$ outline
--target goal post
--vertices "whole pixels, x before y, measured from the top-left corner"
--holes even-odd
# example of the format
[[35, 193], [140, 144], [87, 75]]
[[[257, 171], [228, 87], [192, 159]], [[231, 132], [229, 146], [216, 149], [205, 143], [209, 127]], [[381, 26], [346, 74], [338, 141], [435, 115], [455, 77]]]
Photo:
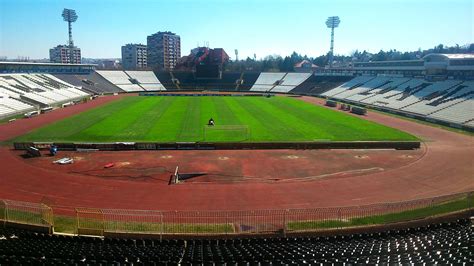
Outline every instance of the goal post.
[[204, 141], [209, 142], [238, 142], [245, 141], [249, 140], [250, 136], [250, 130], [248, 125], [218, 125], [210, 126], [206, 125], [204, 128]]

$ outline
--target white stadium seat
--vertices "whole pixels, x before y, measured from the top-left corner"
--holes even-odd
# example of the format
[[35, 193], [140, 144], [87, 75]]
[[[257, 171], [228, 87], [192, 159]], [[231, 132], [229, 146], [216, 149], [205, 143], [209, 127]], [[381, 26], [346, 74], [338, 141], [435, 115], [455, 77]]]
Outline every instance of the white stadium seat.
[[322, 96], [331, 97], [332, 97], [354, 86], [361, 84], [363, 84], [368, 81], [375, 78], [372, 76], [359, 76], [345, 83], [340, 86], [321, 94]]
[[306, 80], [313, 74], [310, 73], [287, 73], [282, 79], [282, 81], [280, 85], [276, 85], [272, 90], [271, 88], [271, 92], [276, 92], [287, 93]]
[[[11, 98], [22, 99], [31, 102], [32, 106], [36, 104], [48, 106], [53, 105], [58, 105], [62, 103], [78, 100], [88, 96], [89, 94], [72, 85], [60, 80], [49, 74], [0, 74], [0, 93], [7, 95]], [[10, 100], [8, 103], [12, 103]]]
[[142, 88], [148, 91], [163, 91], [167, 89], [160, 83], [158, 84], [146, 84], [143, 83], [139, 84]]
[[166, 90], [165, 88], [158, 79], [152, 71], [125, 71], [125, 73], [131, 77], [139, 82], [140, 87], [148, 91], [159, 91]]
[[287, 74], [285, 73], [276, 73], [262, 72], [259, 76], [254, 84], [251, 88], [250, 91], [268, 91], [272, 89], [276, 84], [278, 82], [283, 79], [283, 77]]
[[448, 107], [440, 110], [429, 115], [429, 117], [456, 123], [463, 123], [474, 120], [474, 95], [469, 98]]
[[299, 85], [306, 80], [313, 74], [310, 73], [289, 73], [284, 76], [283, 81], [281, 85], [288, 86], [293, 86], [295, 87]]
[[439, 120], [469, 126], [474, 124], [474, 81], [450, 80], [432, 82], [416, 78], [406, 78], [382, 76], [359, 76], [338, 87], [321, 94], [327, 97], [366, 104], [404, 112]]
[[3, 94], [0, 94], [0, 118], [2, 118], [10, 116], [27, 112], [36, 109], [36, 107], [32, 105], [24, 103], [25, 102], [11, 98], [7, 95]]
[[125, 73], [129, 75], [132, 78], [136, 79], [139, 83], [150, 84], [157, 84], [161, 83], [152, 71], [125, 71]]
[[[138, 82], [138, 79], [130, 77], [126, 72], [122, 71], [95, 71], [111, 83], [123, 90], [127, 92], [135, 92], [144, 91], [144, 89], [137, 84], [133, 84], [130, 80], [131, 79], [136, 79]], [[150, 80], [150, 77], [147, 75], [148, 76], [144, 79]], [[140, 78], [145, 78], [143, 77], [142, 77], [139, 73]]]
[[132, 84], [129, 79], [128, 75], [125, 72], [121, 71], [107, 71], [101, 70], [103, 71], [96, 71], [97, 73], [106, 79], [113, 84], [118, 85], [127, 85]]
[[121, 84], [119, 85], [115, 85], [117, 86], [121, 89], [127, 92], [132, 92], [143, 91], [143, 90], [139, 85], [135, 84]]

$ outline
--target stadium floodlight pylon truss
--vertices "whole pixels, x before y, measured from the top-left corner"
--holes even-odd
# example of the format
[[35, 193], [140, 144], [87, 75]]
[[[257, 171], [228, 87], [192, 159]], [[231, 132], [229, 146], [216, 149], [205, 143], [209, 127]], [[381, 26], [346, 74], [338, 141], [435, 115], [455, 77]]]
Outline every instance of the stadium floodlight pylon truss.
[[68, 44], [70, 52], [70, 62], [72, 65], [73, 61], [73, 49], [74, 45], [72, 35], [72, 23], [77, 21], [78, 16], [77, 15], [75, 11], [76, 10], [64, 8], [62, 15], [64, 21], [68, 22], [68, 26], [69, 40]]
[[334, 44], [334, 29], [338, 27], [340, 23], [340, 20], [338, 16], [331, 16], [330, 18], [329, 16], [326, 22], [326, 26], [331, 29], [331, 40], [330, 49], [329, 66], [332, 67], [333, 63]]

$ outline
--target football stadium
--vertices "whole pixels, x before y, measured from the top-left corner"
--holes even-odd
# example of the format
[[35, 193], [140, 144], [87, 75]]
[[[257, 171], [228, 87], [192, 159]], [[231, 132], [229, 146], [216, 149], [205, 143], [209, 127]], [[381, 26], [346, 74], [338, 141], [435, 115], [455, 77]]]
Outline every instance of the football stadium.
[[[468, 264], [473, 262], [472, 246], [474, 203], [474, 53], [429, 53], [418, 59], [359, 62], [343, 66], [316, 67], [310, 64], [308, 69], [289, 71], [227, 70], [225, 51], [203, 47], [177, 61], [175, 67], [126, 68], [124, 56], [121, 68], [104, 67], [97, 64], [74, 63], [70, 24], [78, 19], [73, 10], [65, 9], [62, 16], [69, 23], [70, 43], [66, 47], [68, 62], [0, 62], [0, 222], [0, 264], [103, 264], [238, 265], [357, 264]], [[340, 18], [330, 17], [328, 26], [337, 27]]]

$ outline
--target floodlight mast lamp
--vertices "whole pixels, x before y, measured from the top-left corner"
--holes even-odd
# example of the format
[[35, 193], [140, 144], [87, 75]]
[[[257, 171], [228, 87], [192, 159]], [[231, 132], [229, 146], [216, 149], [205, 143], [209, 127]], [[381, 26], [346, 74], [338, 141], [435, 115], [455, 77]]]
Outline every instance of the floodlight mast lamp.
[[73, 49], [74, 45], [72, 35], [72, 23], [76, 21], [78, 17], [75, 11], [75, 10], [65, 8], [63, 11], [62, 16], [64, 21], [68, 22], [69, 42], [70, 62], [72, 65], [73, 61]]
[[329, 63], [329, 67], [332, 67], [333, 63], [333, 59], [334, 43], [334, 29], [338, 27], [340, 23], [340, 20], [338, 16], [337, 16], [328, 17], [328, 18], [326, 22], [326, 26], [329, 28], [331, 28], [331, 39], [330, 52]]

